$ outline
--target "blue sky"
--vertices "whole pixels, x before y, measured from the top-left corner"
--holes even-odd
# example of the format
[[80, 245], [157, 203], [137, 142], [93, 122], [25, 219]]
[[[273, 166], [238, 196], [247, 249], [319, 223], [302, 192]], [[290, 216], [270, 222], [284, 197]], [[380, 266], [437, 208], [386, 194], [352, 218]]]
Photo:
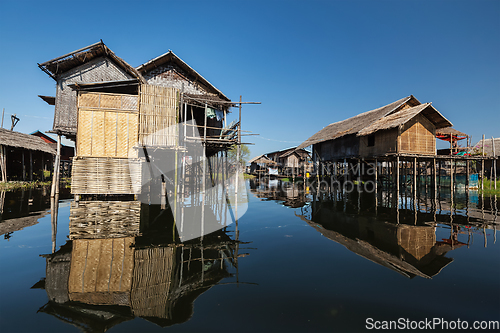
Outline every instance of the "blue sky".
[[36, 95], [55, 95], [55, 82], [38, 68], [37, 64], [102, 40], [119, 56], [133, 66], [137, 66], [171, 49], [230, 98], [236, 100], [242, 95], [244, 101], [261, 101], [262, 105], [244, 106], [242, 128], [261, 135], [246, 137], [244, 141], [256, 143], [251, 148], [251, 156], [298, 145], [326, 125], [378, 107], [412, 94], [422, 102], [430, 102], [461, 131], [472, 135], [474, 143], [483, 135], [499, 137], [500, 107], [497, 99], [500, 93], [500, 1], [184, 1], [82, 1], [19, 1], [1, 0], [0, 5], [0, 64], [0, 110], [5, 107], [4, 127], [10, 127], [10, 115], [16, 113], [21, 119], [15, 130], [27, 133], [37, 130], [45, 131], [52, 128], [53, 107], [46, 105]]

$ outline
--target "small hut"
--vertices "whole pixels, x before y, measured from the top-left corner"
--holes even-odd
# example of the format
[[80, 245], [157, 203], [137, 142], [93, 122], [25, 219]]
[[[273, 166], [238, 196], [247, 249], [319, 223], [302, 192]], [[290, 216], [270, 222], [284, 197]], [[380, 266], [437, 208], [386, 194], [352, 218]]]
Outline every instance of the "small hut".
[[403, 154], [436, 155], [436, 129], [452, 126], [450, 122], [429, 103], [421, 103], [412, 95], [387, 105], [329, 125], [324, 128], [300, 145], [297, 149], [313, 145], [313, 154], [322, 161], [333, 161], [346, 158], [368, 158], [397, 153]]
[[[496, 162], [500, 155], [500, 138], [491, 138], [478, 141], [471, 149], [471, 154], [483, 156], [489, 158], [484, 160], [484, 167], [487, 179], [491, 179], [500, 173], [500, 164]], [[496, 169], [496, 174], [495, 171], [495, 167]]]
[[250, 165], [250, 174], [256, 174], [260, 175], [269, 173], [268, 172], [268, 167], [277, 167], [278, 163], [274, 161], [262, 154], [249, 160], [248, 162]]
[[[61, 144], [60, 155], [60, 165], [63, 177], [71, 177], [71, 170], [72, 160], [75, 154], [74, 147]], [[29, 134], [40, 137], [41, 139], [47, 143], [55, 150], [57, 149], [57, 141], [45, 134], [38, 130]]]
[[18, 132], [8, 130], [0, 128], [0, 158], [1, 180], [4, 182], [12, 180], [22, 181], [45, 180], [44, 172], [51, 169], [53, 158], [56, 152], [55, 149], [38, 137]]
[[[438, 155], [447, 155], [458, 154], [462, 152], [466, 152], [469, 148], [469, 136], [466, 134], [455, 129], [451, 127], [441, 128], [436, 130], [436, 138], [442, 140], [450, 142], [450, 148], [444, 149], [439, 149], [437, 152]], [[466, 147], [459, 147], [457, 142], [465, 139], [467, 139]]]

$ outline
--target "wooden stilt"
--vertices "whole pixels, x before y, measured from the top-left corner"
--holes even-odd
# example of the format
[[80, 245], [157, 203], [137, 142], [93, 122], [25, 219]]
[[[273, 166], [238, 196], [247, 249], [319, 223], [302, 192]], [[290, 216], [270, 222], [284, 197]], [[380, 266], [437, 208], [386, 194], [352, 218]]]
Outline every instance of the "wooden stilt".
[[25, 181], [26, 181], [26, 175], [25, 158], [25, 152], [26, 151], [22, 150], [22, 180]]
[[29, 153], [30, 161], [30, 181], [33, 181], [33, 161], [32, 152], [30, 149]]
[[[493, 178], [494, 186], [495, 191], [497, 188], [497, 170], [496, 165], [497, 159], [495, 147], [495, 140], [492, 136], [492, 142], [493, 156], [492, 165], [493, 171], [490, 177], [490, 178]], [[490, 185], [491, 183], [491, 179], [490, 180]]]
[[469, 170], [469, 159], [467, 159], [466, 162], [466, 191], [468, 191], [470, 183], [469, 185], [469, 179], [470, 175]]
[[398, 156], [396, 156], [395, 168], [396, 186], [396, 206], [398, 210], [398, 217], [399, 215], [399, 184], [399, 165], [400, 157]]
[[57, 194], [59, 194], [59, 184], [60, 164], [61, 143], [61, 136], [62, 135], [58, 134], [57, 145], [57, 151], [54, 163], [53, 179], [52, 184], [51, 193], [51, 197], [53, 197]]
[[0, 164], [1, 172], [2, 182], [7, 182], [6, 162], [6, 151], [3, 145], [0, 145]]

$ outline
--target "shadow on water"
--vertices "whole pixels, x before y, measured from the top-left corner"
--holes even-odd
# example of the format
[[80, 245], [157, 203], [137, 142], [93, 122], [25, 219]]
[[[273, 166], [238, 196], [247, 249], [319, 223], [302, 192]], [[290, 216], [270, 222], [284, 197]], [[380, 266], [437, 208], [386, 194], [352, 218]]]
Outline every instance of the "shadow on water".
[[[238, 284], [238, 259], [247, 255], [238, 252], [242, 243], [232, 229], [225, 227], [202, 237], [184, 241], [180, 240], [171, 209], [156, 205], [150, 205], [133, 200], [102, 200], [72, 202], [70, 207], [69, 228], [69, 240], [57, 250], [53, 243], [53, 253], [42, 255], [46, 260], [46, 276], [32, 287], [45, 289], [49, 301], [38, 310], [53, 316], [84, 331], [103, 332], [120, 323], [139, 317], [163, 327], [188, 321], [193, 316], [193, 303], [202, 294], [217, 284], [225, 284], [221, 280], [235, 276]], [[219, 215], [215, 207], [206, 206], [205, 214]], [[53, 222], [53, 229], [57, 229], [57, 222]]]
[[380, 190], [377, 194], [355, 190], [350, 193], [338, 187], [320, 188], [312, 182], [280, 182], [267, 179], [263, 181], [250, 180], [251, 193], [261, 200], [275, 200], [278, 204], [301, 209], [296, 210], [295, 215], [330, 240], [342, 245], [350, 251], [366, 259], [385, 267], [411, 279], [417, 276], [424, 278], [433, 278], [454, 260], [446, 254], [461, 247], [469, 247], [476, 238], [487, 246], [486, 229], [494, 230], [494, 242], [496, 242], [498, 203], [496, 196], [486, 197], [478, 195], [477, 191], [455, 191], [452, 196], [449, 190], [444, 188], [434, 197], [426, 188], [422, 188], [416, 193], [403, 189], [397, 198], [396, 192], [385, 189]]

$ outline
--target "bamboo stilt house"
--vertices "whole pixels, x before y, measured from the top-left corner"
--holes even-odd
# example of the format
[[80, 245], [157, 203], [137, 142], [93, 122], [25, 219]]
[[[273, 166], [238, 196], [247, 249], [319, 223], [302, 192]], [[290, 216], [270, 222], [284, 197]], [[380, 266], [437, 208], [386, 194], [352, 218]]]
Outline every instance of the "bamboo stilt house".
[[235, 105], [221, 92], [171, 51], [136, 68], [132, 67], [118, 57], [101, 42], [38, 65], [38, 66], [58, 82], [55, 100], [55, 111], [53, 131], [76, 141], [76, 153], [72, 173], [72, 194], [128, 195], [141, 193], [141, 185], [145, 183], [143, 166], [147, 159], [139, 153], [143, 150], [160, 150], [185, 151], [187, 146], [199, 144], [201, 138], [206, 156], [211, 156], [239, 144], [240, 122], [234, 122], [228, 125], [225, 120], [230, 108]]
[[450, 122], [429, 103], [421, 103], [412, 95], [387, 105], [358, 115], [354, 117], [328, 125], [299, 146], [298, 149], [313, 145], [313, 153], [322, 161], [332, 161], [345, 158], [369, 158], [391, 154], [436, 155], [436, 129], [452, 126]]

